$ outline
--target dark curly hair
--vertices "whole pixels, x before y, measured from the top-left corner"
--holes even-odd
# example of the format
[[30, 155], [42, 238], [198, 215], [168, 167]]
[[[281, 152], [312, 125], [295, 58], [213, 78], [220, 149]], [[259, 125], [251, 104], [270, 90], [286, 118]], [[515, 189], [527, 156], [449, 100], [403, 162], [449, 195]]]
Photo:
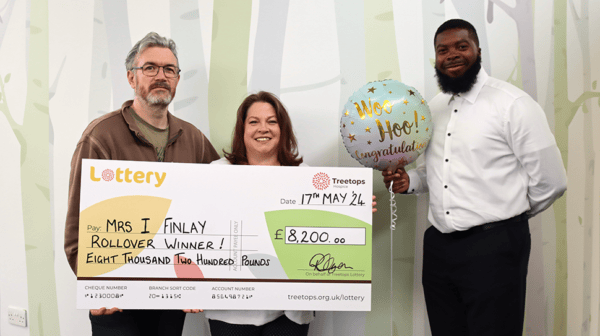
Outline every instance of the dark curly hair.
[[471, 38], [475, 43], [478, 48], [479, 46], [479, 41], [477, 33], [475, 28], [472, 24], [467, 21], [460, 19], [450, 19], [445, 22], [439, 26], [434, 36], [434, 47], [438, 35], [443, 32], [448, 30], [455, 29], [464, 29], [468, 31]]

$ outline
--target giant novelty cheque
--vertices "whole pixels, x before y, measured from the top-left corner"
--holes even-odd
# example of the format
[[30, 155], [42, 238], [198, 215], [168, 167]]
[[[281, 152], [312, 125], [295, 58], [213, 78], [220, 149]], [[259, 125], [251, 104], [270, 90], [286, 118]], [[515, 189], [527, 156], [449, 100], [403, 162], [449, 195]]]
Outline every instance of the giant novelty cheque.
[[126, 309], [239, 309], [368, 311], [371, 307], [372, 205], [372, 172], [371, 168], [276, 167], [144, 162], [84, 159], [82, 167], [79, 238], [77, 308], [84, 309], [115, 307]]

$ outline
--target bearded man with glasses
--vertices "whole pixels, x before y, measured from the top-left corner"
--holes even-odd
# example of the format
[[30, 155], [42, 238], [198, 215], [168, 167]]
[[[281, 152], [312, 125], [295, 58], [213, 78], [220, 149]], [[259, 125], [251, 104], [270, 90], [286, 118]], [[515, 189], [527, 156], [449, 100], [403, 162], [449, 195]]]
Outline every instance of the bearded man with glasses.
[[[127, 79], [135, 94], [134, 99], [124, 103], [121, 108], [92, 121], [83, 134], [77, 145], [72, 159], [70, 179], [68, 207], [65, 231], [65, 252], [69, 263], [75, 274], [77, 273], [78, 238], [79, 234], [79, 208], [81, 177], [81, 166], [83, 158], [96, 159], [196, 163], [208, 163], [219, 158], [218, 154], [204, 134], [193, 125], [174, 116], [167, 109], [175, 95], [180, 76], [180, 72], [175, 42], [152, 32], [134, 45], [126, 59]], [[93, 336], [116, 335], [130, 336], [149, 335], [174, 336], [182, 333], [185, 316], [185, 311], [167, 310], [122, 310], [116, 307], [108, 309], [104, 307], [89, 311]]]

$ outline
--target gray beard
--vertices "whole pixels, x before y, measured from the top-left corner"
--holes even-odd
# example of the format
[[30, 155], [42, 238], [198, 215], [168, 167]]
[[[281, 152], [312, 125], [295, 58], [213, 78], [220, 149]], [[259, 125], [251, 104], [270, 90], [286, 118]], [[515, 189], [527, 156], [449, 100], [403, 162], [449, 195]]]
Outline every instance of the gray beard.
[[150, 91], [144, 98], [136, 89], [136, 96], [147, 103], [148, 105], [153, 106], [168, 106], [171, 102], [173, 98], [173, 97], [170, 91], [166, 96], [162, 95], [156, 95]]
[[160, 95], [162, 96], [154, 95], [153, 93], [149, 93], [146, 98], [146, 102], [150, 105], [157, 105], [168, 106], [171, 102], [173, 98], [170, 92], [169, 92], [167, 96]]

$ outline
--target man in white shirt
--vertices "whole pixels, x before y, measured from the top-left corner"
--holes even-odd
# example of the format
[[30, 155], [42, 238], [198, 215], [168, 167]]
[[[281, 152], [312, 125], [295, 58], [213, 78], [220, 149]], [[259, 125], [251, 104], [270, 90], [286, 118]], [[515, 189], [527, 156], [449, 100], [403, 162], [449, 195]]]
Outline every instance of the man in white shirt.
[[566, 189], [566, 175], [558, 148], [549, 127], [543, 110], [529, 95], [512, 85], [488, 76], [481, 66], [481, 51], [475, 27], [463, 20], [453, 18], [439, 27], [434, 38], [436, 57], [436, 76], [442, 93], [433, 98], [430, 105], [435, 130], [425, 153], [425, 162], [416, 169], [406, 172], [402, 169], [382, 172], [387, 187], [393, 181], [393, 191], [397, 193], [430, 193], [429, 220], [433, 225], [426, 230], [424, 238], [423, 285], [432, 335], [522, 335], [525, 306], [525, 288], [531, 241], [529, 232], [528, 219], [549, 207]]

